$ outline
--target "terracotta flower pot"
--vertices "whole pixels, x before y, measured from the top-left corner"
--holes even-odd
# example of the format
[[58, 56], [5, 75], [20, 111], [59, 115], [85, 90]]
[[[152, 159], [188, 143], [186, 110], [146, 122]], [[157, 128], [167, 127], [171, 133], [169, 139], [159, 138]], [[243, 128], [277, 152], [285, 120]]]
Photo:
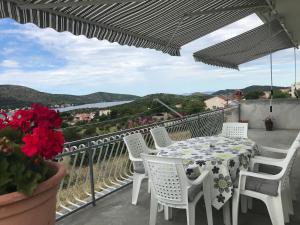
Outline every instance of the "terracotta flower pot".
[[60, 183], [65, 174], [65, 169], [61, 164], [53, 162], [46, 162], [50, 167], [57, 171], [55, 175], [40, 184], [39, 185], [33, 195], [29, 197], [19, 192], [15, 192], [3, 195], [0, 195], [0, 225], [54, 225], [55, 223], [56, 197], [57, 191]]

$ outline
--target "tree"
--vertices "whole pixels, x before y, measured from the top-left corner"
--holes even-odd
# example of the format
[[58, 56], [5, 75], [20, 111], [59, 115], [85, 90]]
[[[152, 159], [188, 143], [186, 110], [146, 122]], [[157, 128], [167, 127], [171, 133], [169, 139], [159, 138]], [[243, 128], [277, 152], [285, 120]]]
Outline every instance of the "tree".
[[81, 139], [83, 137], [79, 134], [79, 130], [76, 128], [67, 128], [63, 130], [64, 135], [65, 139], [65, 141], [73, 141]]
[[69, 125], [67, 122], [63, 121], [61, 127], [64, 128], [68, 127]]
[[283, 92], [280, 90], [275, 89], [274, 91], [273, 89], [273, 98], [290, 98], [290, 94], [285, 92]]
[[198, 113], [204, 111], [205, 107], [205, 103], [203, 101], [199, 101], [193, 100], [191, 101], [186, 101], [183, 105], [183, 109], [184, 113], [189, 114], [193, 114]]
[[89, 126], [84, 132], [85, 135], [88, 136], [95, 136], [96, 134], [96, 126]]
[[245, 97], [247, 100], [250, 99], [258, 99], [265, 94], [264, 93], [263, 91], [253, 91], [248, 93], [245, 95]]

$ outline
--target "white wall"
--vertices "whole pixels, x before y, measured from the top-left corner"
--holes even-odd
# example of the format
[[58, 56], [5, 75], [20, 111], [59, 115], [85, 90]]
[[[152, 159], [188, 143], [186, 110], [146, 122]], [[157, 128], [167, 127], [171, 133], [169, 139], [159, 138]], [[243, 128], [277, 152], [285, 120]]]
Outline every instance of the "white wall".
[[269, 100], [249, 100], [241, 102], [241, 120], [249, 120], [249, 128], [256, 128], [263, 129], [265, 128], [264, 121], [263, 121], [268, 115], [272, 115], [274, 119], [274, 129], [300, 129], [300, 100], [294, 99], [273, 99], [273, 111], [271, 114], [269, 111], [269, 104], [270, 106]]

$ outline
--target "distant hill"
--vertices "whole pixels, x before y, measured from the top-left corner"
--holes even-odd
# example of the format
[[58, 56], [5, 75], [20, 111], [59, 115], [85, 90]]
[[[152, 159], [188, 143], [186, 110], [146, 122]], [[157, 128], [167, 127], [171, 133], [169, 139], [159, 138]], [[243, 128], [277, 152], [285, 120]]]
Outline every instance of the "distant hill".
[[[246, 94], [250, 92], [257, 91], [268, 91], [270, 90], [270, 86], [263, 86], [257, 85], [253, 85], [242, 89], [239, 89], [244, 93], [242, 94]], [[220, 90], [216, 92], [212, 93], [212, 95], [227, 95], [234, 94], [237, 89], [227, 89], [223, 90]], [[273, 86], [273, 89], [280, 89], [285, 88], [287, 87]]]
[[108, 93], [104, 92], [99, 92], [86, 95], [79, 96], [75, 95], [57, 94], [51, 94], [43, 92], [38, 91], [27, 87], [22, 86], [10, 85], [0, 85], [0, 108], [15, 108], [29, 106], [33, 103], [40, 103], [45, 105], [52, 106], [57, 104], [61, 105], [62, 104], [72, 104], [76, 105], [94, 103], [101, 102], [124, 101], [134, 100], [139, 98], [139, 96], [123, 94]]
[[[171, 112], [169, 110], [154, 100], [156, 98], [160, 100], [177, 111], [183, 114], [190, 114], [203, 111], [205, 107], [204, 101], [206, 98], [205, 96], [189, 95], [190, 96], [170, 94], [160, 93], [156, 93], [158, 94], [153, 94], [144, 96], [136, 100], [129, 103], [124, 104], [111, 107], [112, 110], [116, 112], [116, 117], [119, 116], [136, 115], [137, 113], [141, 113], [144, 115], [152, 115], [156, 113], [165, 112]], [[181, 106], [177, 109], [178, 104]]]

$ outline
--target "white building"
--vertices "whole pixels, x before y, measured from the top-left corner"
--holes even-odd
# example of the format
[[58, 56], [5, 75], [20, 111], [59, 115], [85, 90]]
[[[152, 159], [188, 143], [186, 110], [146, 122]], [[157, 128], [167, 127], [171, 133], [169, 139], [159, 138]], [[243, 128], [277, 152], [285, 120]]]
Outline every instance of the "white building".
[[99, 111], [99, 116], [103, 116], [103, 115], [107, 116], [111, 114], [111, 110], [109, 109], [102, 109], [100, 110]]
[[209, 109], [214, 109], [223, 108], [227, 107], [230, 103], [230, 99], [228, 97], [224, 96], [216, 96], [211, 98], [210, 98], [204, 101], [206, 105], [206, 108]]
[[297, 91], [298, 90], [299, 92], [300, 88], [300, 82], [299, 82], [297, 83], [295, 84], [297, 85], [293, 84], [291, 86], [291, 96], [292, 98], [296, 98], [295, 91], [295, 87]]

